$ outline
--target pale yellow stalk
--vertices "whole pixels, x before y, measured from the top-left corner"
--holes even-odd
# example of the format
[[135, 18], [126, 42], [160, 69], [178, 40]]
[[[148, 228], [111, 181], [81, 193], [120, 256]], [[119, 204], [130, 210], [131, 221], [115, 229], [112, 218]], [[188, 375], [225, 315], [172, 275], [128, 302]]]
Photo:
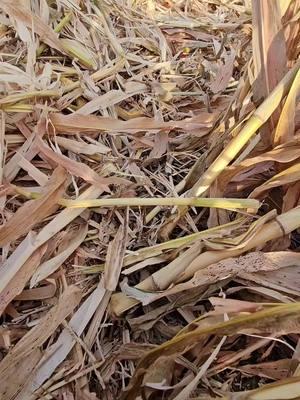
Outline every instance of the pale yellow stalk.
[[219, 175], [237, 155], [256, 132], [269, 118], [280, 103], [282, 99], [287, 93], [299, 69], [300, 61], [298, 61], [295, 65], [285, 76], [275, 88], [270, 95], [256, 110], [245, 124], [237, 136], [232, 139], [221, 153], [209, 167], [194, 186], [192, 190], [192, 194], [199, 197], [203, 195]]

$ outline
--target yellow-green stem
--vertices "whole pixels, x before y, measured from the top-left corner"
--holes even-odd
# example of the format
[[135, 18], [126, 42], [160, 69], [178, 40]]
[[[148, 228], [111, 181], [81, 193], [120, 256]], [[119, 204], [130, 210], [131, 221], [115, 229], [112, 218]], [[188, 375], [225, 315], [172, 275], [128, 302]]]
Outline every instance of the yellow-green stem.
[[[59, 33], [68, 23], [71, 19], [72, 13], [67, 13], [64, 17], [57, 25], [54, 29], [54, 32]], [[37, 50], [36, 55], [38, 58], [44, 52], [47, 47], [48, 46], [44, 43], [42, 43]]]
[[125, 207], [154, 206], [158, 205], [163, 206], [184, 206], [207, 207], [222, 208], [231, 209], [248, 208], [259, 209], [259, 201], [252, 199], [237, 199], [215, 198], [176, 198], [114, 198], [94, 199], [81, 201], [75, 200], [67, 200], [63, 199], [58, 203], [68, 208], [107, 207]]

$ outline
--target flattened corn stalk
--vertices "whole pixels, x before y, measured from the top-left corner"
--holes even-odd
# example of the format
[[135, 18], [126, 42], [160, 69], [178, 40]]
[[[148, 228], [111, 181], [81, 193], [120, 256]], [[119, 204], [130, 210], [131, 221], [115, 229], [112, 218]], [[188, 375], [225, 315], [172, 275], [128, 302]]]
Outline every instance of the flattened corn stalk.
[[[157, 290], [155, 282], [159, 282], [161, 289], [165, 289], [169, 286], [171, 277], [173, 277], [173, 283], [178, 283], [190, 278], [198, 271], [212, 264], [220, 261], [229, 257], [235, 257], [258, 246], [262, 246], [271, 240], [277, 239], [287, 234], [300, 227], [300, 206], [278, 216], [273, 220], [265, 224], [248, 242], [244, 247], [225, 251], [219, 250], [212, 250], [202, 253], [191, 262], [186, 269], [184, 265], [182, 270], [176, 269], [176, 275], [174, 273], [172, 265], [170, 264], [159, 270], [134, 287], [143, 291], [153, 291]], [[136, 299], [128, 297], [123, 293], [117, 293], [112, 296], [112, 312], [117, 315], [120, 315], [139, 303]]]

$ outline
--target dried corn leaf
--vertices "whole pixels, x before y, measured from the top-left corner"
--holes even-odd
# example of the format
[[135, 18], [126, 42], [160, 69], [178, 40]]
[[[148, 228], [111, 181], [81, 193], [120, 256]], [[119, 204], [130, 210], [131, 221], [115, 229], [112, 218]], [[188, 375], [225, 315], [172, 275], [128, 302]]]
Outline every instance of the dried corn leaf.
[[16, 0], [13, 5], [10, 0], [1, 0], [0, 6], [11, 19], [16, 22], [16, 29], [18, 32], [18, 24], [20, 23], [33, 30], [33, 32], [38, 34], [41, 40], [47, 44], [51, 47], [62, 52], [63, 52], [63, 48], [57, 36], [54, 32], [41, 18], [36, 15], [34, 15], [27, 9], [24, 6], [20, 0]]
[[107, 253], [104, 271], [104, 285], [105, 289], [112, 292], [115, 291], [118, 284], [120, 273], [123, 265], [123, 261], [125, 253], [127, 241], [128, 227], [128, 209], [126, 212], [126, 216], [123, 223], [119, 228], [113, 241], [109, 243]]
[[16, 296], [21, 293], [27, 283], [39, 265], [42, 258], [46, 250], [47, 246], [44, 245], [37, 249], [28, 259], [17, 273], [13, 277], [13, 278], [7, 285], [3, 290], [0, 295], [0, 314], [1, 316], [5, 309]]
[[66, 133], [74, 134], [74, 133], [107, 131], [114, 132], [135, 132], [153, 130], [173, 129], [178, 128], [186, 131], [195, 129], [212, 127], [215, 116], [214, 114], [205, 113], [198, 116], [179, 121], [161, 122], [151, 118], [142, 117], [124, 121], [106, 117], [86, 116], [82, 116], [78, 114], [64, 115], [57, 113], [53, 113], [50, 117], [51, 122], [56, 130]]
[[[253, 16], [253, 53], [255, 80], [253, 84], [254, 104], [259, 104], [268, 97], [271, 92], [283, 77], [286, 71], [287, 62], [285, 38], [281, 23], [281, 12], [278, 0], [266, 0], [262, 2], [258, 0], [253, 0], [252, 4]], [[267, 125], [263, 128], [261, 133], [263, 140], [266, 144], [270, 143], [270, 135], [269, 130], [273, 130], [279, 115], [273, 115]]]
[[295, 400], [299, 399], [300, 385], [300, 377], [290, 377], [292, 378], [283, 379], [277, 382], [261, 386], [260, 388], [255, 390], [228, 394], [224, 398], [224, 400], [283, 400], [281, 399], [290, 400]]
[[27, 100], [38, 97], [58, 97], [60, 96], [60, 92], [56, 90], [42, 90], [38, 91], [34, 91], [15, 94], [7, 96], [1, 99], [0, 100], [0, 108], [5, 108], [6, 105], [11, 105], [18, 102], [23, 100]]
[[[40, 348], [49, 337], [54, 333], [57, 328], [74, 309], [78, 304], [81, 298], [81, 293], [79, 289], [73, 286], [69, 286], [59, 299], [57, 305], [52, 308], [40, 322], [40, 323], [29, 331], [7, 355], [0, 363], [0, 369], [1, 373], [0, 382], [0, 391], [2, 400], [10, 400], [16, 397], [17, 394], [21, 392], [29, 377], [44, 354]], [[26, 362], [26, 369], [24, 367]]]
[[[201, 244], [195, 243], [187, 250], [183, 252], [180, 256], [176, 258], [167, 265], [164, 270], [165, 274], [155, 273], [151, 276], [152, 288], [158, 290], [159, 294], [148, 291], [139, 290], [137, 284], [137, 288], [129, 287], [126, 282], [122, 282], [121, 287], [123, 294], [124, 294], [130, 297], [131, 307], [140, 302], [144, 305], [148, 304], [158, 297], [163, 297], [164, 293], [162, 290], [169, 286], [191, 263], [201, 252], [202, 248]], [[112, 298], [112, 308], [118, 315], [118, 309], [121, 305], [122, 301], [122, 296], [115, 294]]]
[[267, 152], [261, 154], [255, 157], [246, 159], [242, 161], [236, 165], [227, 167], [220, 176], [218, 180], [218, 186], [223, 192], [230, 181], [242, 181], [246, 178], [243, 177], [243, 172], [246, 171], [248, 177], [254, 174], [265, 171], [269, 164], [268, 163], [269, 161], [281, 163], [288, 163], [295, 160], [299, 159], [299, 151], [300, 149], [299, 140], [298, 138], [294, 140], [278, 146], [271, 150]]
[[255, 198], [259, 197], [266, 191], [279, 186], [285, 185], [289, 183], [297, 182], [299, 180], [300, 176], [300, 164], [298, 163], [272, 177], [271, 179], [254, 189], [249, 196]]
[[283, 359], [281, 360], [273, 361], [255, 364], [256, 365], [246, 365], [239, 367], [239, 370], [248, 374], [256, 376], [260, 376], [269, 379], [279, 380], [282, 379], [287, 378], [293, 366], [293, 360], [289, 359]]
[[265, 289], [270, 288], [274, 290], [286, 293], [292, 296], [299, 296], [300, 294], [299, 286], [300, 282], [299, 273], [299, 266], [295, 261], [295, 265], [281, 269], [275, 270], [270, 274], [264, 271], [260, 271], [255, 274], [248, 274], [245, 272], [241, 272], [238, 280], [241, 281], [254, 282], [257, 284], [262, 285]]
[[[214, 309], [210, 314], [216, 315], [217, 314], [232, 313], [249, 312], [253, 312], [261, 310], [263, 307], [263, 303], [252, 302], [248, 301], [244, 301], [226, 298], [211, 297], [213, 298], [209, 298], [210, 303], [213, 305]], [[270, 272], [269, 270], [267, 273]]]
[[96, 97], [77, 110], [77, 114], [83, 115], [87, 115], [91, 114], [96, 111], [103, 110], [107, 108], [115, 105], [135, 95], [140, 93], [139, 89], [134, 92], [129, 93], [125, 93], [120, 90], [112, 90], [100, 96]]
[[60, 43], [65, 52], [72, 57], [73, 57], [79, 61], [82, 65], [88, 68], [93, 69], [95, 70], [97, 67], [96, 56], [85, 46], [78, 41], [77, 40], [69, 39], [60, 39]]
[[239, 219], [226, 224], [216, 227], [211, 228], [203, 231], [188, 235], [181, 238], [177, 238], [163, 243], [156, 244], [156, 245], [140, 249], [132, 253], [125, 256], [124, 261], [124, 266], [130, 265], [136, 262], [142, 261], [147, 259], [153, 256], [161, 255], [166, 250], [184, 248], [190, 245], [199, 240], [208, 239], [212, 239], [220, 237], [227, 236], [233, 234], [234, 230], [243, 224], [243, 220]]
[[197, 388], [198, 384], [201, 379], [206, 373], [209, 367], [217, 356], [221, 349], [221, 348], [226, 340], [226, 336], [224, 336], [220, 341], [218, 344], [206, 361], [201, 367], [196, 375], [190, 383], [186, 386], [184, 388], [174, 399], [175, 400], [186, 400], [190, 399], [190, 396], [195, 389]]
[[295, 117], [296, 111], [297, 101], [300, 91], [300, 70], [299, 70], [291, 87], [291, 89], [287, 97], [281, 112], [280, 116], [275, 132], [274, 139], [274, 143], [277, 144], [285, 143], [293, 138], [295, 130]]
[[34, 150], [34, 143], [35, 135], [31, 134], [19, 149], [19, 151], [5, 164], [4, 169], [4, 177], [10, 182], [16, 177], [20, 169], [20, 168], [19, 164], [22, 158], [24, 158], [28, 161], [34, 157], [36, 155], [37, 151]]
[[214, 94], [222, 92], [226, 89], [232, 76], [235, 58], [236, 54], [233, 50], [230, 54], [226, 54], [224, 62], [224, 65], [221, 66], [218, 71], [214, 81], [210, 84], [210, 89]]
[[[49, 181], [42, 190], [42, 194], [40, 198], [36, 200], [30, 200], [17, 210], [17, 211], [0, 229], [0, 245], [3, 246], [29, 232], [35, 225], [46, 217], [52, 214], [58, 208], [57, 203], [58, 199], [63, 195], [65, 188], [64, 186], [67, 178], [66, 171], [59, 166], [53, 173]], [[28, 215], [30, 215], [30, 221], [28, 221]]]
[[0, 148], [3, 149], [3, 150], [0, 155], [0, 185], [2, 185], [3, 181], [3, 170], [4, 160], [5, 144], [4, 139], [5, 141], [5, 115], [2, 110], [0, 113]]
[[43, 187], [47, 184], [49, 179], [48, 176], [41, 171], [37, 168], [30, 162], [23, 157], [21, 157], [19, 163], [19, 165], [23, 170], [27, 172], [29, 176], [35, 180], [39, 185]]
[[55, 152], [40, 139], [37, 139], [37, 145], [39, 146], [40, 152], [52, 161], [64, 168], [71, 174], [75, 176], [80, 177], [86, 181], [90, 183], [98, 186], [102, 189], [106, 191], [110, 191], [107, 185], [112, 184], [127, 184], [130, 182], [125, 179], [116, 177], [108, 178], [103, 177], [99, 176], [96, 172], [87, 165], [83, 163], [73, 160], [61, 154]]
[[281, 12], [281, 16], [284, 16], [287, 10], [292, 2], [292, 0], [279, 0], [279, 3]]
[[[14, 277], [17, 272], [21, 269], [23, 265], [33, 253], [36, 250], [54, 236], [58, 232], [84, 211], [84, 208], [80, 208], [75, 210], [63, 210], [49, 223], [41, 229], [39, 233], [34, 235], [31, 231], [27, 236], [18, 246], [15, 250], [2, 265], [0, 271], [0, 294], [8, 284]], [[102, 192], [98, 187], [90, 187], [78, 197], [84, 199], [86, 196], [91, 197], [98, 197]]]
[[299, 328], [299, 317], [300, 303], [281, 305], [273, 307], [269, 309], [253, 313], [254, 314], [239, 316], [228, 321], [219, 323], [215, 325], [201, 328], [197, 328], [190, 332], [178, 335], [149, 352], [142, 358], [138, 365], [134, 376], [131, 380], [128, 390], [122, 395], [122, 400], [133, 398], [139, 394], [144, 374], [159, 357], [171, 355], [179, 355], [198, 343], [204, 336], [213, 335], [219, 336], [236, 334], [236, 332], [243, 330], [253, 331], [268, 334], [278, 331], [291, 332], [298, 332]]
[[[52, 374], [56, 368], [58, 366], [62, 363], [77, 341], [66, 327], [61, 333], [58, 338], [44, 353], [34, 371], [32, 371], [32, 377], [27, 383], [27, 384], [19, 394], [18, 400], [26, 398], [33, 394]], [[106, 292], [103, 286], [103, 282], [100, 282], [98, 286], [82, 304], [78, 310], [74, 314], [69, 323], [69, 326], [76, 335], [80, 336], [90, 321], [100, 303], [105, 297]]]
[[60, 146], [77, 154], [93, 155], [100, 154], [106, 154], [112, 151], [109, 147], [108, 147], [99, 142], [95, 143], [89, 143], [81, 142], [70, 139], [63, 137], [56, 137], [56, 143]]
[[55, 294], [57, 289], [56, 284], [53, 282], [48, 284], [37, 288], [32, 288], [23, 290], [21, 294], [17, 295], [14, 300], [21, 301], [26, 301], [43, 300], [53, 298]]
[[58, 250], [58, 254], [54, 257], [43, 262], [35, 272], [32, 276], [30, 283], [31, 288], [39, 282], [46, 278], [57, 270], [77, 248], [78, 248], [85, 238], [87, 233], [87, 225], [80, 225], [79, 229], [73, 230], [70, 234], [65, 237], [63, 243], [61, 243]]
[[143, 380], [143, 384], [146, 388], [147, 397], [151, 397], [151, 392], [154, 391], [150, 389], [156, 389], [165, 390], [170, 387], [172, 379], [172, 371], [175, 366], [175, 362], [174, 357], [163, 357], [155, 361], [151, 370], [150, 369], [146, 372]]

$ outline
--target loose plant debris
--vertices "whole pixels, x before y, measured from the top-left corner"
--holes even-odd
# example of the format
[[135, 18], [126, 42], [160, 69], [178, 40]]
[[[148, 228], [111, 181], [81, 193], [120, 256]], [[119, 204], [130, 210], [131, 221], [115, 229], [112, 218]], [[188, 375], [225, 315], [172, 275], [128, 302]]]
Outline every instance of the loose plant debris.
[[300, 207], [300, 60], [300, 0], [14, 0], [0, 0], [0, 236], [1, 254], [0, 277], [0, 400], [219, 399], [227, 400], [300, 399], [300, 301], [300, 256], [299, 251]]

